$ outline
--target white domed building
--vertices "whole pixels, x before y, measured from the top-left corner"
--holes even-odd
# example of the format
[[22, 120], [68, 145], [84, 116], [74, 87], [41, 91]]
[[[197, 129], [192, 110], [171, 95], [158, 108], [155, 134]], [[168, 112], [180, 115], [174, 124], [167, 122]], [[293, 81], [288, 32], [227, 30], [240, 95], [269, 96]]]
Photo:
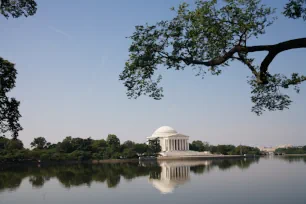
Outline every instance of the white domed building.
[[149, 137], [146, 138], [149, 140], [159, 138], [161, 149], [162, 152], [175, 151], [188, 151], [189, 149], [189, 136], [184, 135], [179, 133], [175, 130], [172, 128], [168, 126], [163, 126], [159, 128]]
[[189, 136], [179, 133], [174, 129], [168, 126], [163, 126], [159, 128], [149, 137], [147, 137], [147, 141], [158, 138], [160, 143], [161, 148], [161, 152], [159, 153], [161, 156], [174, 157], [187, 157], [204, 156], [211, 155], [211, 153], [209, 152], [202, 152], [190, 151], [189, 148]]

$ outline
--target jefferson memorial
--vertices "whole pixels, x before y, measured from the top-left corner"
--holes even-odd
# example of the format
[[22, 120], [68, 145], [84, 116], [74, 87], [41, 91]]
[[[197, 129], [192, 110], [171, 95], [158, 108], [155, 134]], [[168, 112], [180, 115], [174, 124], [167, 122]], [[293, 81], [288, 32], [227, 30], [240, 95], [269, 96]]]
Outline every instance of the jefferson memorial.
[[188, 151], [189, 149], [189, 144], [188, 139], [189, 141], [189, 136], [183, 135], [184, 134], [179, 134], [177, 131], [172, 128], [168, 126], [163, 126], [159, 128], [149, 137], [146, 138], [149, 140], [159, 138], [161, 149], [162, 152], [173, 151]]
[[200, 152], [190, 151], [189, 148], [189, 136], [179, 133], [175, 130], [172, 128], [168, 126], [163, 126], [159, 128], [149, 137], [147, 137], [147, 141], [158, 138], [160, 143], [161, 148], [161, 152], [159, 154], [162, 156], [183, 157], [190, 156], [194, 157], [195, 156], [204, 156], [211, 155], [210, 152]]

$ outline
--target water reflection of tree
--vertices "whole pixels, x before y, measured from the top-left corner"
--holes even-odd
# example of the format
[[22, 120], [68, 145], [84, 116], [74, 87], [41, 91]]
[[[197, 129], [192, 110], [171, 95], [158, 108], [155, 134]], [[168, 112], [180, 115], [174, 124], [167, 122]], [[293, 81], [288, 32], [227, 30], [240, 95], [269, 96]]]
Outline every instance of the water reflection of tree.
[[[65, 188], [70, 188], [76, 186], [84, 185], [91, 186], [92, 182], [105, 183], [108, 188], [116, 188], [123, 177], [126, 180], [131, 180], [137, 177], [144, 176], [148, 176], [152, 179], [159, 179], [161, 174], [161, 167], [156, 163], [145, 164], [131, 163], [122, 163], [120, 164], [109, 164], [91, 165], [87, 164], [77, 165], [55, 165], [36, 167], [38, 166], [13, 166], [0, 169], [0, 191], [7, 190], [14, 190], [19, 187], [23, 179], [28, 178], [33, 187], [39, 188], [43, 186], [46, 182], [52, 178], [56, 178]], [[249, 167], [252, 162], [257, 160], [213, 160], [205, 165], [190, 165], [190, 170], [197, 174], [202, 174], [210, 171], [214, 168], [217, 167], [222, 170], [228, 169], [234, 166], [244, 169]]]
[[0, 176], [0, 192], [5, 189], [12, 191], [13, 191], [19, 187], [23, 179], [26, 175], [22, 174], [17, 174], [13, 172], [6, 172], [2, 173], [1, 171]]
[[236, 166], [241, 169], [245, 169], [249, 168], [252, 163], [260, 161], [259, 160], [259, 158], [256, 158], [252, 159], [247, 159], [243, 160], [239, 159], [223, 160], [212, 160], [210, 164], [209, 162], [209, 165], [201, 165], [191, 166], [190, 169], [193, 173], [198, 174], [202, 174], [210, 171], [216, 167], [217, 167], [221, 170], [226, 170]]
[[286, 161], [290, 163], [297, 162], [304, 162], [306, 165], [306, 156], [275, 156], [275, 158]]
[[214, 167], [210, 165], [198, 165], [196, 166], [192, 166], [190, 167], [190, 171], [196, 174], [202, 174], [206, 172], [208, 172]]
[[109, 188], [113, 188], [117, 186], [120, 182], [121, 177], [127, 180], [131, 180], [137, 177], [142, 176], [146, 176], [150, 175], [150, 172], [156, 172], [160, 171], [160, 167], [156, 165], [154, 166], [146, 166], [148, 167], [141, 166], [137, 163], [125, 163], [121, 164], [111, 164], [91, 165], [87, 164], [77, 165], [62, 165], [42, 166], [39, 168], [36, 166], [12, 166], [0, 169], [0, 191], [5, 190], [14, 190], [19, 187], [23, 179], [28, 177], [30, 182], [32, 186], [38, 188], [43, 186], [50, 178], [54, 178], [58, 179], [61, 184], [66, 188], [70, 188], [74, 186], [86, 185], [90, 186], [92, 182], [97, 182], [106, 183]]
[[149, 178], [152, 179], [160, 179], [161, 175], [161, 173], [159, 172], [152, 171], [151, 173], [150, 171]]
[[29, 181], [32, 185], [33, 187], [38, 188], [42, 187], [46, 181], [47, 181], [51, 178], [49, 177], [39, 175], [35, 176], [31, 176], [29, 177]]

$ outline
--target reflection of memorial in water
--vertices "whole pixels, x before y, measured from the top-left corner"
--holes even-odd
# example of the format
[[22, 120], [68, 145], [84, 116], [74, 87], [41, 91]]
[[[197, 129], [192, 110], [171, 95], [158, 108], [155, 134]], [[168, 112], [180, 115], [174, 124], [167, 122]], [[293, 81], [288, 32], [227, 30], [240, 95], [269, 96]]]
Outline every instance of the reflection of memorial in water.
[[[226, 171], [234, 167], [241, 169], [247, 169], [253, 162], [258, 162], [257, 158], [253, 159], [214, 160], [170, 160], [157, 162], [155, 161], [137, 163], [139, 162], [92, 165], [88, 164], [68, 165], [63, 164], [53, 165], [55, 164], [37, 166], [33, 165], [0, 165], [0, 195], [4, 190], [14, 191], [19, 188], [19, 187], [24, 180], [28, 180], [29, 184], [36, 188], [43, 188], [45, 184], [54, 179], [58, 180], [62, 187], [67, 188], [71, 188], [79, 186], [85, 186], [90, 187], [92, 182], [99, 183], [104, 183], [109, 188], [115, 188], [119, 186], [120, 182], [124, 179], [130, 181], [139, 177], [148, 176], [151, 184], [163, 193], [167, 193], [172, 192], [175, 188], [188, 182], [192, 173], [198, 175], [207, 174], [216, 168], [221, 171]], [[296, 160], [301, 162], [306, 160]], [[294, 160], [293, 158], [288, 161]]]
[[167, 161], [167, 162], [164, 161], [159, 163], [159, 164], [161, 168], [161, 172], [157, 174], [150, 174], [149, 182], [157, 189], [162, 193], [166, 194], [167, 193], [171, 193], [177, 187], [186, 183], [190, 180], [190, 168], [193, 166], [199, 165], [203, 165], [207, 166], [211, 164], [211, 161], [175, 161], [171, 162]]

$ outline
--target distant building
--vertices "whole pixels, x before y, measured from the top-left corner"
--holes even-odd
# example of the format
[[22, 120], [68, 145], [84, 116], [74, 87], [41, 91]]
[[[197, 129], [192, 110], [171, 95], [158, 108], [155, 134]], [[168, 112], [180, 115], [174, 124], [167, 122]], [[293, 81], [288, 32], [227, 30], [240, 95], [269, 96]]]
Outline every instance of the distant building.
[[275, 152], [277, 150], [275, 149], [282, 148], [284, 149], [291, 148], [294, 146], [290, 144], [283, 144], [285, 145], [280, 145], [273, 147], [259, 147], [260, 151], [263, 152], [271, 154]]
[[284, 145], [279, 145], [275, 148], [285, 148], [283, 149], [291, 148], [294, 146], [290, 144], [286, 144]]
[[261, 147], [259, 148], [261, 152], [264, 152], [270, 154], [274, 153], [277, 148], [275, 147]]

